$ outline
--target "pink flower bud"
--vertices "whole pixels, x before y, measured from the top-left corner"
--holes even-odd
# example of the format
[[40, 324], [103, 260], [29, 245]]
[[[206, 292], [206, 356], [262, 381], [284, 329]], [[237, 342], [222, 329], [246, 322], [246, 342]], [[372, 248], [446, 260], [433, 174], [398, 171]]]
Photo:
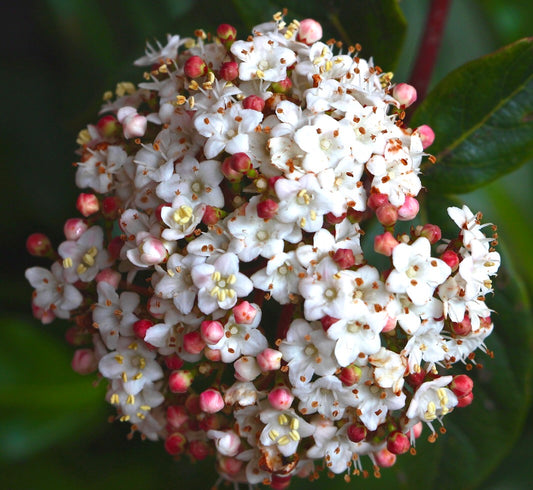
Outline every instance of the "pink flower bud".
[[370, 209], [375, 210], [381, 206], [388, 203], [388, 195], [379, 193], [371, 193], [367, 200], [367, 205]]
[[166, 451], [171, 455], [176, 455], [185, 453], [186, 438], [182, 433], [178, 432], [172, 433], [166, 438], [164, 446]]
[[459, 257], [457, 253], [451, 250], [447, 250], [441, 255], [440, 259], [444, 261], [452, 270], [452, 272], [456, 271], [458, 267], [460, 262]]
[[395, 464], [396, 460], [396, 455], [392, 453], [387, 449], [383, 447], [383, 449], [373, 454], [376, 464], [381, 467], [391, 467]]
[[472, 329], [471, 321], [467, 313], [464, 317], [461, 322], [452, 322], [451, 327], [452, 331], [457, 335], [463, 336], [467, 335], [471, 333]]
[[135, 322], [134, 321], [133, 328], [134, 334], [140, 339], [144, 340], [147, 330], [153, 326], [154, 324], [153, 322], [147, 319], [142, 319]]
[[120, 255], [121, 250], [124, 244], [123, 239], [119, 236], [117, 236], [110, 241], [107, 248], [108, 253], [111, 260], [116, 260]]
[[108, 196], [102, 200], [102, 213], [106, 219], [116, 219], [119, 215], [121, 204], [121, 200], [116, 196]]
[[203, 341], [208, 344], [216, 344], [224, 335], [224, 327], [220, 322], [216, 321], [210, 321], [206, 320], [201, 323], [200, 331]]
[[178, 405], [172, 405], [167, 407], [166, 415], [167, 419], [167, 423], [174, 429], [178, 429], [185, 423], [189, 420], [189, 417], [186, 410], [184, 406]]
[[387, 438], [387, 449], [393, 454], [403, 454], [410, 450], [410, 441], [408, 437], [400, 431], [392, 431]]
[[383, 225], [387, 227], [392, 226], [397, 222], [398, 218], [398, 212], [397, 208], [393, 205], [389, 203], [382, 205], [376, 209], [376, 216], [379, 222]]
[[194, 440], [189, 442], [188, 449], [189, 453], [194, 459], [199, 461], [205, 459], [210, 453], [210, 448], [208, 444], [204, 441], [200, 440]]
[[367, 431], [366, 427], [362, 424], [358, 423], [354, 423], [347, 427], [347, 435], [350, 440], [355, 443], [358, 443], [364, 440], [367, 436]]
[[420, 232], [420, 236], [426, 237], [430, 242], [431, 244], [435, 244], [437, 242], [441, 239], [442, 233], [440, 227], [436, 225], [430, 224], [425, 224]]
[[117, 289], [120, 282], [121, 277], [122, 277], [120, 273], [110, 268], [106, 268], [98, 273], [95, 279], [97, 283], [104, 282], [109, 284]]
[[326, 333], [330, 326], [332, 325], [338, 321], [339, 321], [339, 319], [326, 315], [320, 319], [322, 326], [323, 329]]
[[455, 375], [449, 387], [458, 398], [462, 397], [471, 393], [474, 385], [473, 380], [468, 376], [464, 374]]
[[261, 370], [265, 372], [270, 371], [274, 371], [279, 369], [281, 365], [281, 360], [282, 356], [281, 352], [267, 347], [264, 351], [257, 355], [256, 359]]
[[239, 381], [251, 381], [258, 377], [261, 374], [261, 370], [255, 358], [251, 356], [242, 356], [234, 362], [235, 378]]
[[200, 394], [199, 402], [200, 408], [203, 412], [210, 413], [214, 413], [218, 412], [224, 408], [224, 401], [222, 396], [219, 391], [211, 388], [204, 391]]
[[185, 402], [185, 407], [190, 414], [193, 415], [198, 415], [201, 413], [200, 404], [200, 400], [199, 395], [195, 394], [190, 394], [187, 398]]
[[26, 248], [29, 253], [34, 256], [40, 257], [44, 257], [48, 255], [52, 252], [52, 245], [50, 239], [45, 235], [41, 233], [34, 233], [29, 235], [26, 241]]
[[121, 127], [119, 123], [116, 118], [112, 115], [106, 115], [99, 119], [96, 126], [100, 134], [103, 138], [111, 138], [118, 135]]
[[243, 176], [240, 172], [234, 169], [232, 165], [232, 157], [227, 157], [223, 162], [221, 168], [222, 173], [230, 182], [234, 183], [238, 183], [242, 180]]
[[342, 369], [338, 376], [342, 383], [346, 386], [352, 386], [357, 383], [358, 383], [361, 378], [362, 372], [361, 368], [357, 366], [352, 364], [352, 365], [342, 368]]
[[210, 430], [217, 430], [220, 426], [220, 418], [218, 414], [201, 414], [201, 417], [198, 417], [199, 423], [199, 428], [206, 432]]
[[70, 218], [65, 222], [63, 230], [67, 240], [76, 240], [88, 229], [88, 225], [83, 219], [77, 218]]
[[271, 83], [270, 88], [271, 91], [275, 93], [285, 94], [290, 91], [292, 87], [292, 83], [291, 79], [287, 77], [287, 78], [284, 79], [280, 81]]
[[414, 197], [407, 195], [404, 202], [398, 209], [398, 219], [402, 221], [407, 221], [411, 220], [415, 218], [419, 211], [419, 203]]
[[65, 340], [71, 345], [76, 346], [80, 346], [87, 343], [88, 341], [87, 335], [81, 332], [78, 327], [75, 326], [68, 329], [65, 333]]
[[147, 123], [146, 117], [139, 115], [134, 107], [126, 106], [119, 109], [117, 113], [118, 121], [122, 124], [124, 136], [127, 139], [144, 136], [146, 131]]
[[387, 321], [385, 325], [382, 330], [382, 333], [385, 333], [391, 331], [395, 328], [397, 323], [397, 319], [396, 318], [388, 317]]
[[201, 353], [205, 346], [206, 345], [199, 331], [193, 331], [188, 333], [183, 336], [183, 347], [185, 351], [191, 354], [197, 354]]
[[276, 216], [279, 206], [277, 202], [271, 199], [267, 199], [262, 201], [257, 204], [257, 214], [259, 218], [266, 219], [270, 219]]
[[325, 215], [325, 217], [326, 221], [330, 224], [338, 224], [342, 222], [346, 218], [347, 214], [348, 213], [344, 213], [339, 216], [335, 216], [334, 214], [330, 212]]
[[269, 402], [274, 409], [280, 410], [284, 410], [289, 409], [294, 399], [294, 397], [290, 389], [284, 386], [274, 388], [269, 394], [268, 397]]
[[244, 109], [251, 109], [256, 111], [261, 112], [264, 110], [265, 105], [265, 101], [260, 97], [256, 95], [250, 95], [243, 100], [242, 103]]
[[458, 402], [457, 406], [460, 407], [464, 407], [469, 405], [473, 402], [473, 398], [474, 398], [473, 392], [471, 392], [461, 397], [458, 397]]
[[355, 258], [352, 250], [348, 249], [338, 249], [333, 256], [333, 260], [343, 269], [348, 269], [355, 265]]
[[191, 385], [193, 380], [193, 376], [190, 371], [182, 370], [178, 370], [171, 373], [169, 377], [168, 384], [170, 391], [174, 393], [186, 393], [188, 389]]
[[73, 370], [79, 374], [86, 375], [95, 372], [98, 366], [98, 362], [92, 349], [80, 349], [76, 350], [72, 359], [71, 365]]
[[141, 262], [147, 265], [153, 265], [158, 264], [162, 262], [166, 259], [168, 255], [168, 251], [160, 240], [150, 235], [146, 236], [146, 238], [142, 239], [139, 245], [140, 258]]
[[419, 386], [423, 383], [426, 376], [426, 372], [422, 369], [421, 371], [417, 373], [413, 373], [409, 374], [406, 378], [407, 383], [416, 390]]
[[219, 468], [221, 473], [226, 474], [230, 476], [234, 476], [238, 474], [241, 470], [244, 462], [232, 457], [219, 457], [218, 462]]
[[417, 128], [416, 131], [419, 135], [422, 142], [423, 149], [425, 149], [429, 147], [434, 142], [435, 138], [435, 134], [433, 130], [427, 125], [422, 125]]
[[287, 489], [290, 485], [292, 477], [291, 475], [286, 476], [277, 474], [272, 474], [272, 477], [270, 487], [274, 490], [283, 490]]
[[98, 199], [96, 195], [92, 194], [80, 193], [77, 199], [76, 206], [77, 210], [84, 216], [87, 217], [99, 211], [100, 207]]
[[297, 40], [306, 44], [310, 45], [314, 43], [322, 38], [323, 32], [322, 27], [320, 23], [313, 19], [305, 19], [300, 22], [297, 38]]
[[192, 56], [184, 63], [184, 72], [187, 77], [192, 78], [197, 78], [202, 76], [206, 74], [208, 69], [206, 64], [203, 59], [198, 56]]
[[215, 444], [219, 454], [230, 457], [232, 457], [238, 454], [241, 446], [241, 442], [240, 438], [234, 431], [230, 430], [222, 431], [214, 430], [207, 433], [208, 437], [215, 440]]
[[223, 79], [227, 81], [231, 81], [237, 78], [239, 73], [239, 66], [236, 62], [230, 61], [232, 62], [226, 62], [221, 65], [219, 72], [219, 76]]
[[219, 222], [222, 217], [224, 216], [225, 212], [218, 208], [208, 205], [205, 208], [204, 214], [202, 218], [202, 222], [207, 225], [214, 225]]
[[414, 436], [415, 439], [419, 438], [422, 433], [423, 429], [423, 425], [421, 421], [419, 421], [413, 426], [407, 434], [411, 437], [412, 436]]
[[236, 29], [232, 25], [226, 24], [220, 24], [217, 28], [216, 33], [217, 37], [225, 44], [233, 42], [236, 38], [237, 33]]
[[392, 95], [400, 104], [401, 108], [406, 108], [412, 105], [417, 99], [417, 93], [416, 89], [412, 86], [408, 84], [404, 83], [399, 83], [394, 87]]
[[56, 318], [55, 315], [51, 309], [45, 310], [32, 303], [32, 313], [34, 317], [35, 318], [41, 321], [42, 324], [45, 325], [50, 324]]
[[249, 171], [253, 169], [253, 165], [251, 159], [246, 153], [240, 152], [232, 155], [230, 158], [231, 165], [234, 170], [241, 173], [245, 175], [249, 173]]
[[256, 307], [247, 301], [242, 301], [232, 309], [236, 323], [241, 324], [252, 324], [256, 316], [258, 311]]
[[221, 354], [220, 350], [216, 349], [211, 349], [207, 347], [204, 350], [204, 356], [209, 360], [213, 362], [219, 362], [221, 359]]
[[399, 243], [390, 232], [387, 231], [381, 235], [376, 235], [374, 239], [374, 250], [378, 253], [387, 256], [391, 256], [394, 249]]
[[165, 363], [166, 367], [170, 370], [178, 370], [183, 366], [184, 362], [177, 354], [172, 354], [172, 355], [165, 357]]

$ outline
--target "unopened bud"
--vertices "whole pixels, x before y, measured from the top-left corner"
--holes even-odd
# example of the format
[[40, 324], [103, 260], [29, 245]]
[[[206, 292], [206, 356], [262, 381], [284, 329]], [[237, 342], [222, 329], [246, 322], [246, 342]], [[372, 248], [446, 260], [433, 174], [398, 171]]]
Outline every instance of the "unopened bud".
[[216, 413], [224, 408], [224, 401], [222, 396], [219, 391], [211, 388], [204, 391], [200, 394], [199, 401], [200, 408], [203, 412], [210, 413]]
[[108, 253], [111, 260], [116, 260], [120, 255], [120, 253], [124, 244], [124, 243], [121, 237], [117, 236], [110, 241], [107, 248]]
[[27, 237], [26, 244], [26, 248], [29, 253], [34, 256], [40, 257], [44, 257], [48, 255], [52, 252], [52, 245], [50, 239], [45, 235], [41, 233], [34, 233]]
[[322, 325], [323, 331], [327, 332], [331, 325], [332, 325], [338, 321], [340, 320], [337, 318], [332, 317], [328, 315], [326, 315], [320, 319]]
[[186, 443], [187, 442], [185, 437], [182, 433], [178, 432], [172, 433], [166, 438], [164, 446], [166, 451], [171, 455], [176, 455], [184, 453], [185, 449]]
[[472, 330], [472, 326], [471, 321], [467, 313], [464, 317], [461, 322], [452, 322], [451, 327], [452, 331], [457, 335], [464, 336], [470, 334]]
[[200, 332], [196, 330], [188, 333], [183, 336], [183, 348], [187, 353], [194, 354], [200, 354], [204, 348], [206, 344], [202, 338], [202, 336]]
[[135, 322], [134, 321], [133, 328], [134, 334], [140, 339], [144, 340], [145, 337], [147, 332], [154, 324], [153, 322], [147, 319], [142, 319]]
[[334, 214], [330, 212], [325, 215], [325, 217], [326, 221], [330, 224], [338, 224], [342, 222], [346, 218], [347, 214], [348, 213], [344, 213], [339, 216], [334, 215]]
[[121, 128], [120, 124], [114, 116], [110, 115], [106, 115], [99, 119], [96, 126], [100, 134], [103, 138], [110, 138], [114, 137], [118, 135]]
[[281, 360], [282, 356], [281, 352], [270, 348], [268, 348], [257, 355], [256, 359], [261, 370], [265, 372], [268, 371], [274, 371], [279, 369], [281, 365]]
[[219, 72], [219, 76], [223, 79], [227, 81], [231, 81], [237, 78], [239, 74], [239, 66], [236, 62], [230, 61], [232, 62], [226, 62], [221, 65]]
[[293, 395], [289, 388], [283, 386], [281, 387], [276, 387], [269, 393], [268, 398], [269, 402], [274, 409], [280, 410], [284, 410], [289, 409], [294, 399]]
[[251, 356], [242, 356], [234, 362], [235, 378], [240, 381], [251, 381], [258, 377], [261, 373], [261, 370], [255, 358]]
[[431, 145], [434, 142], [435, 138], [435, 134], [431, 127], [427, 125], [422, 125], [417, 128], [416, 131], [419, 135], [422, 143], [423, 149], [425, 149]]
[[376, 210], [376, 216], [379, 222], [384, 226], [388, 227], [393, 225], [397, 222], [398, 218], [398, 212], [397, 208], [393, 205], [389, 203], [379, 206]]
[[474, 385], [473, 380], [468, 376], [464, 374], [455, 375], [449, 387], [458, 398], [462, 397], [471, 393]]
[[236, 39], [237, 33], [236, 29], [232, 25], [226, 24], [220, 24], [217, 28], [216, 33], [217, 37], [228, 47]]
[[255, 305], [251, 304], [247, 301], [242, 301], [232, 309], [233, 313], [236, 323], [241, 324], [252, 324], [258, 312], [258, 311]]
[[124, 137], [127, 139], [141, 137], [145, 134], [147, 126], [147, 120], [145, 116], [140, 115], [134, 107], [126, 106], [119, 109], [117, 113], [117, 117], [123, 128]]
[[[158, 264], [162, 262], [167, 259], [168, 254], [167, 250], [163, 244], [159, 239], [147, 234], [146, 238], [141, 238], [139, 246], [140, 257], [140, 261], [144, 264], [149, 265], [153, 265]], [[139, 232], [138, 239], [139, 237], [140, 233]]]
[[256, 111], [261, 112], [264, 110], [265, 104], [265, 100], [260, 97], [256, 95], [250, 95], [243, 100], [242, 103], [244, 109], [251, 109]]
[[416, 101], [417, 97], [417, 93], [416, 89], [412, 86], [408, 84], [404, 83], [399, 83], [394, 87], [392, 95], [400, 104], [401, 108], [406, 108], [412, 105]]
[[358, 423], [354, 423], [349, 425], [347, 429], [347, 435], [350, 440], [355, 443], [358, 443], [364, 440], [367, 436], [367, 431], [366, 427], [362, 424]]
[[95, 194], [80, 193], [77, 199], [76, 204], [76, 208], [83, 216], [87, 217], [99, 211], [100, 205], [98, 199]]
[[114, 289], [118, 288], [121, 278], [122, 277], [120, 273], [110, 268], [106, 268], [98, 273], [95, 278], [97, 283], [104, 282], [110, 284]]
[[370, 209], [375, 210], [381, 206], [388, 203], [388, 195], [379, 193], [371, 193], [367, 200], [367, 205]]
[[262, 201], [257, 204], [257, 213], [259, 218], [266, 219], [270, 219], [276, 216], [279, 206], [277, 202], [271, 199], [267, 199]]
[[181, 405], [172, 405], [167, 407], [166, 414], [167, 423], [173, 428], [176, 429], [180, 428], [184, 423], [188, 421], [189, 417], [185, 408]]
[[426, 372], [424, 370], [420, 370], [420, 372], [416, 373], [412, 373], [407, 376], [406, 380], [409, 385], [415, 389], [416, 389], [423, 383], [426, 376]]
[[191, 385], [193, 380], [193, 376], [190, 371], [182, 370], [177, 370], [179, 371], [174, 371], [170, 374], [168, 382], [169, 389], [174, 393], [186, 393]]
[[218, 462], [220, 472], [230, 476], [234, 476], [238, 474], [241, 470], [244, 462], [235, 458], [231, 457], [219, 457]]
[[275, 93], [285, 94], [291, 90], [292, 86], [292, 82], [290, 78], [286, 77], [286, 78], [280, 81], [276, 82], [272, 82], [270, 86], [270, 90]]
[[459, 257], [457, 253], [451, 250], [447, 250], [441, 255], [440, 259], [444, 261], [452, 270], [452, 271], [456, 271], [458, 267], [460, 262]]
[[392, 317], [388, 317], [387, 321], [385, 325], [382, 330], [382, 333], [385, 333], [391, 331], [395, 328], [397, 323], [397, 319]]
[[206, 64], [203, 59], [198, 56], [192, 56], [184, 63], [184, 72], [187, 77], [192, 78], [197, 78], [202, 76], [206, 74], [208, 69]]
[[177, 354], [172, 354], [172, 355], [165, 357], [165, 363], [166, 367], [170, 370], [178, 370], [183, 366], [184, 362]]
[[210, 344], [216, 344], [224, 335], [224, 327], [220, 322], [216, 321], [212, 321], [206, 320], [201, 323], [200, 332], [203, 339], [205, 343]]
[[200, 461], [206, 458], [210, 454], [210, 450], [209, 446], [205, 441], [199, 440], [194, 440], [189, 443], [188, 447], [188, 451], [191, 456], [195, 459]]
[[63, 230], [67, 240], [76, 240], [88, 229], [88, 225], [83, 219], [77, 218], [70, 218], [65, 222]]
[[79, 349], [75, 351], [71, 364], [73, 370], [79, 374], [86, 375], [95, 372], [98, 366], [98, 360], [96, 359], [94, 351], [91, 349]]
[[352, 250], [348, 249], [339, 249], [333, 254], [333, 259], [341, 269], [348, 269], [355, 265], [355, 258]]
[[400, 431], [392, 431], [387, 438], [387, 449], [393, 454], [403, 454], [410, 450], [410, 441], [408, 437]]
[[392, 453], [387, 449], [383, 447], [383, 449], [373, 454], [376, 464], [381, 467], [391, 467], [395, 464], [396, 460], [396, 455]]
[[121, 205], [121, 200], [116, 196], [108, 196], [102, 200], [102, 213], [105, 218], [110, 219], [116, 219], [119, 213]]
[[417, 215], [419, 211], [419, 205], [418, 201], [414, 197], [407, 195], [404, 202], [398, 209], [398, 219], [402, 221], [408, 221], [414, 219]]
[[461, 408], [470, 405], [472, 402], [474, 397], [473, 392], [471, 392], [461, 397], [458, 397], [458, 401], [457, 406]]
[[320, 23], [313, 19], [305, 19], [300, 21], [297, 38], [297, 40], [306, 44], [310, 45], [314, 43], [322, 38], [323, 32], [322, 27]]
[[347, 366], [342, 369], [338, 376], [342, 383], [346, 386], [352, 386], [357, 383], [358, 383], [361, 378], [362, 372], [361, 368], [357, 366], [352, 364], [352, 365]]
[[221, 351], [217, 349], [211, 349], [207, 347], [204, 350], [204, 356], [209, 360], [213, 362], [219, 362], [221, 359]]
[[426, 237], [430, 242], [432, 244], [434, 244], [440, 240], [442, 235], [440, 227], [436, 225], [430, 224], [425, 224], [420, 232], [420, 236]]

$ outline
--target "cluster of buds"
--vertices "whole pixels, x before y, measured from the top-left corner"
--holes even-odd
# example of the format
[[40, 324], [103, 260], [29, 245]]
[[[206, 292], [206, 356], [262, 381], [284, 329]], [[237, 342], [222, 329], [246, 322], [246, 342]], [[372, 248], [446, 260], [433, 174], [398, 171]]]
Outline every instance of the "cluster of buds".
[[407, 84], [391, 85], [391, 76], [358, 55], [361, 48], [321, 41], [322, 27], [312, 19], [286, 24], [278, 13], [272, 22], [257, 26], [247, 41], [237, 40], [235, 28], [223, 23], [212, 36], [197, 30], [193, 39], [169, 36], [165, 45], [150, 46], [136, 64], [148, 67], [143, 84], [119, 83], [115, 95], [106, 92], [101, 119], [81, 132], [75, 184], [83, 191], [75, 204], [82, 217], [69, 219], [64, 226], [65, 239], [56, 250], [45, 236], [36, 233], [27, 240], [30, 253], [52, 259], [51, 268], [31, 267], [25, 275], [33, 287], [33, 314], [47, 324], [56, 317], [73, 321], [66, 338], [78, 347], [71, 366], [82, 375], [97, 370], [108, 382], [107, 400], [116, 407], [117, 417], [145, 438], [164, 440], [165, 450], [176, 458], [187, 455], [195, 461], [214, 454], [219, 473], [226, 480], [286, 488], [294, 476], [315, 479], [321, 470], [351, 476], [394, 464], [396, 455], [410, 451], [425, 424], [434, 439], [446, 413], [472, 402], [472, 381], [468, 376], [447, 374], [454, 363], [472, 366], [477, 348], [487, 352], [484, 341], [492, 330], [491, 313], [484, 300], [500, 262], [493, 236], [486, 237], [479, 219], [467, 207], [447, 209], [458, 228], [454, 236], [444, 239], [437, 224], [415, 224], [405, 233], [398, 222], [417, 220], [420, 166], [435, 135], [427, 125], [412, 130], [403, 123], [404, 109], [416, 100], [416, 90]]

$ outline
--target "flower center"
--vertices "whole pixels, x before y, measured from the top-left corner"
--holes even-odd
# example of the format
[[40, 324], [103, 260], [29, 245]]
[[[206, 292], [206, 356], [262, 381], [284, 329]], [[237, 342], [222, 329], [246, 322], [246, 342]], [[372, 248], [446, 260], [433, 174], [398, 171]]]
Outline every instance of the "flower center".
[[200, 183], [202, 182], [194, 181], [191, 186], [191, 190], [195, 193], [200, 193], [203, 189], [203, 185]]
[[297, 197], [297, 203], [303, 206], [304, 205], [309, 205], [311, 198], [310, 194], [304, 189], [303, 189], [298, 192]]
[[307, 356], [312, 357], [313, 357], [318, 353], [318, 349], [313, 345], [315, 344], [310, 344], [305, 347], [304, 352]]
[[95, 262], [95, 258], [98, 254], [98, 250], [95, 246], [91, 246], [83, 256], [81, 262], [77, 268], [77, 274], [81, 274], [87, 271], [88, 268], [93, 266]]
[[231, 274], [227, 276], [222, 276], [220, 272], [216, 271], [212, 273], [212, 278], [214, 285], [210, 292], [211, 296], [217, 296], [218, 301], [224, 301], [227, 297], [232, 298], [235, 296], [235, 291], [231, 287], [237, 280], [235, 275]]
[[256, 237], [259, 241], [263, 241], [267, 239], [268, 238], [268, 234], [266, 231], [262, 230], [261, 230], [256, 233]]
[[191, 220], [193, 211], [191, 207], [186, 205], [182, 205], [173, 213], [172, 217], [175, 222], [180, 225], [183, 226], [187, 225]]
[[320, 141], [320, 148], [324, 151], [330, 150], [331, 144], [330, 140], [326, 138], [322, 138]]

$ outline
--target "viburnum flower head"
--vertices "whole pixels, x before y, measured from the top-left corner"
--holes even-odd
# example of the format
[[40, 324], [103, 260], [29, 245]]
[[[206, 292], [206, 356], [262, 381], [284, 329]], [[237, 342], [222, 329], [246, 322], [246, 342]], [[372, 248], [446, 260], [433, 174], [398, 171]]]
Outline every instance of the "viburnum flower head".
[[[293, 478], [318, 475], [318, 467], [337, 474], [389, 466], [408, 450], [423, 422], [430, 430], [449, 413], [473, 402], [475, 387], [471, 378], [448, 375], [450, 366], [460, 361], [468, 364], [494, 328], [484, 295], [491, 292], [501, 259], [478, 214], [465, 207], [447, 209], [457, 227], [455, 235], [443, 236], [444, 223], [411, 223], [432, 193], [420, 198], [424, 150], [436, 137], [430, 127], [407, 128], [402, 111], [417, 99], [414, 86], [392, 83], [389, 75], [359, 55], [360, 47], [321, 42], [322, 26], [312, 19], [287, 23], [281, 12], [240, 39], [234, 26], [223, 24], [211, 35], [197, 29], [194, 39], [169, 34], [165, 43], [150, 44], [135, 64], [148, 68], [141, 83], [122, 82], [106, 101], [97, 120], [80, 133], [75, 181], [80, 190], [75, 206], [81, 215], [68, 219], [63, 228], [66, 239], [56, 247], [44, 234], [33, 234], [26, 245], [31, 254], [52, 260], [51, 267], [30, 267], [25, 274], [33, 289], [32, 311], [46, 325], [56, 317], [72, 322], [68, 337], [76, 347], [72, 367], [82, 375], [97, 370], [120, 421], [131, 424], [131, 429], [152, 440], [160, 440], [169, 454], [197, 460], [213, 455], [223, 480], [285, 489]], [[402, 234], [401, 220], [411, 222], [410, 231]]]

